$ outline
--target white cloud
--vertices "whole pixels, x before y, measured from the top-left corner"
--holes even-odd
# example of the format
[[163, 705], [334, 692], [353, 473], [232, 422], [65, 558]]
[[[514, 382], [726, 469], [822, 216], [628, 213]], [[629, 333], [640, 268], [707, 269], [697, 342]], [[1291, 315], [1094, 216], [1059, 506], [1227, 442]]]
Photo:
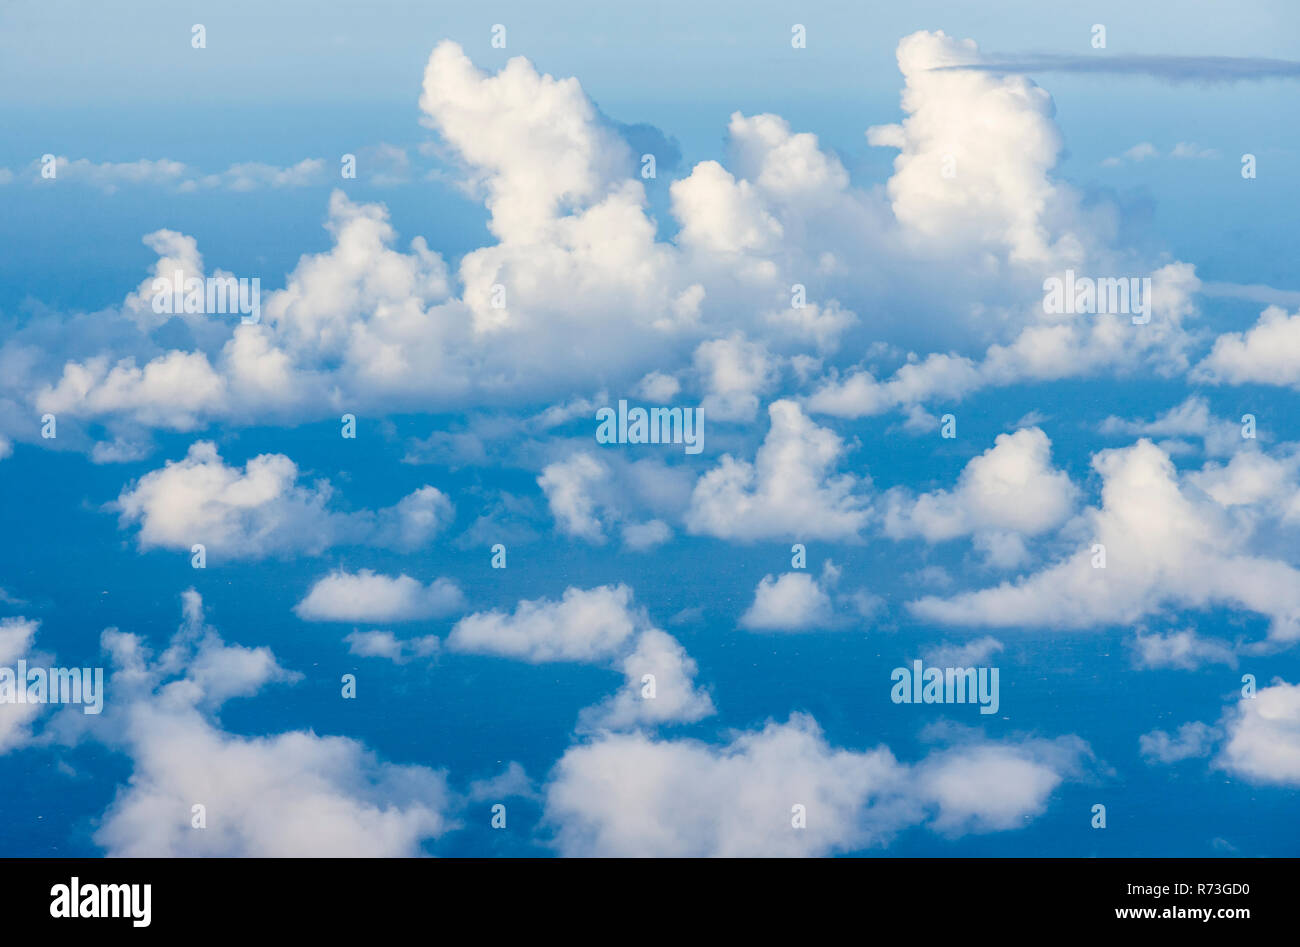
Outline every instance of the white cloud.
[[1188, 759], [1207, 756], [1212, 752], [1214, 743], [1220, 735], [1215, 729], [1201, 722], [1190, 722], [1180, 726], [1176, 734], [1172, 736], [1164, 730], [1155, 730], [1139, 737], [1140, 753], [1150, 763], [1170, 764]]
[[740, 619], [740, 626], [757, 631], [798, 631], [829, 626], [834, 621], [833, 606], [830, 597], [810, 573], [799, 571], [782, 574], [779, 578], [768, 574], [761, 580], [756, 590], [754, 601]]
[[642, 523], [631, 523], [624, 525], [622, 533], [624, 545], [629, 549], [636, 551], [645, 551], [667, 542], [672, 537], [672, 530], [666, 523], [658, 519], [653, 519]]
[[1062, 524], [1071, 514], [1078, 494], [1067, 473], [1053, 468], [1050, 455], [1051, 442], [1039, 428], [1028, 428], [997, 436], [994, 446], [966, 464], [954, 489], [924, 493], [914, 497], [906, 488], [896, 488], [888, 493], [883, 527], [886, 534], [897, 539], [917, 535], [932, 543], [974, 533], [1009, 531], [1027, 536], [1037, 535]]
[[[1283, 642], [1300, 637], [1300, 572], [1285, 562], [1252, 554], [1249, 547], [1254, 522], [1248, 510], [1236, 515], [1199, 491], [1181, 484], [1169, 456], [1145, 438], [1129, 448], [1101, 451], [1091, 463], [1103, 479], [1101, 507], [1087, 510], [1074, 530], [1078, 551], [1019, 581], [947, 598], [927, 597], [910, 604], [917, 617], [949, 624], [1000, 626], [1028, 625], [1079, 628], [1132, 623], [1164, 607], [1201, 608], [1223, 603], [1270, 617], [1270, 636]], [[1106, 568], [1093, 567], [1093, 543], [1105, 546]]]
[[[306, 159], [285, 168], [259, 162], [237, 162], [221, 173], [205, 174], [181, 162], [167, 159], [141, 159], [130, 162], [94, 162], [84, 158], [75, 160], [59, 155], [55, 160], [56, 175], [54, 180], [85, 183], [111, 194], [123, 186], [159, 186], [182, 192], [210, 189], [248, 191], [264, 188], [301, 187], [325, 182], [324, 161], [318, 158]], [[30, 168], [32, 179], [38, 183], [44, 183], [41, 162], [34, 162]]]
[[777, 378], [777, 367], [764, 345], [747, 341], [738, 333], [728, 337], [701, 343], [694, 355], [695, 368], [703, 378], [707, 394], [701, 405], [705, 417], [713, 420], [747, 422], [755, 418], [759, 403], [759, 395], [770, 388]]
[[463, 609], [465, 605], [463, 593], [455, 581], [440, 577], [426, 586], [404, 573], [394, 578], [365, 569], [355, 574], [338, 569], [317, 581], [304, 598], [294, 608], [295, 613], [304, 620], [382, 623], [441, 617]]
[[833, 432], [810, 421], [795, 402], [781, 399], [768, 406], [771, 426], [752, 463], [725, 454], [718, 466], [701, 477], [694, 488], [686, 521], [688, 532], [745, 542], [768, 538], [827, 539], [856, 539], [869, 518], [867, 501], [857, 492], [864, 483], [850, 474], [836, 475], [832, 472], [846, 452], [842, 440]]
[[441, 639], [434, 635], [423, 636], [413, 639], [398, 639], [391, 631], [354, 631], [344, 639], [349, 645], [349, 653], [363, 657], [374, 657], [383, 658], [397, 664], [403, 664], [417, 658], [429, 657], [437, 654], [441, 647]]
[[[556, 765], [545, 789], [545, 820], [555, 831], [554, 847], [568, 856], [663, 857], [814, 856], [881, 846], [905, 828], [928, 823], [945, 834], [1009, 829], [1044, 811], [1052, 790], [1076, 772], [1088, 750], [1078, 739], [960, 746], [937, 751], [915, 766], [900, 763], [886, 747], [861, 752], [830, 746], [813, 718], [796, 713], [785, 724], [769, 722], [762, 730], [736, 733], [729, 743], [717, 746], [690, 740], [659, 740], [640, 733], [603, 735], [569, 749]], [[805, 806], [807, 828], [792, 828], [792, 806]]]
[[1256, 324], [1246, 332], [1222, 334], [1216, 339], [1211, 351], [1192, 373], [1192, 380], [1221, 384], [1259, 383], [1300, 388], [1300, 312], [1290, 315], [1280, 306], [1269, 306], [1264, 310]]
[[[675, 638], [652, 626], [644, 609], [634, 606], [632, 590], [624, 584], [587, 589], [567, 588], [560, 601], [547, 600], [521, 601], [512, 615], [497, 611], [468, 615], [454, 626], [446, 644], [453, 651], [496, 655], [534, 663], [564, 661], [615, 665], [627, 681], [622, 689], [599, 704], [583, 710], [579, 723], [581, 730], [600, 730], [696, 721], [715, 712], [710, 696], [693, 685], [698, 666]], [[648, 674], [654, 677], [653, 689], [643, 678]]]
[[640, 725], [693, 722], [716, 713], [709, 694], [696, 689], [694, 681], [698, 666], [677, 640], [663, 631], [651, 628], [642, 632], [636, 640], [636, 648], [620, 663], [627, 682], [624, 687], [602, 703], [585, 710], [580, 717], [580, 729], [623, 729]]
[[610, 475], [608, 466], [591, 454], [582, 452], [546, 466], [537, 480], [547, 499], [550, 510], [561, 530], [567, 534], [596, 543], [603, 543], [606, 539], [592, 488], [607, 480]]
[[453, 651], [498, 655], [534, 663], [558, 661], [602, 662], [617, 656], [634, 633], [646, 624], [642, 612], [632, 605], [633, 591], [625, 584], [583, 590], [573, 587], [566, 589], [560, 601], [542, 599], [519, 602], [513, 614], [496, 611], [475, 613], [458, 620], [446, 642]]
[[[871, 142], [899, 149], [886, 200], [877, 190], [855, 187], [836, 156], [777, 115], [732, 115], [727, 130], [730, 168], [706, 160], [670, 187], [678, 236], [661, 243], [629, 145], [574, 80], [546, 75], [518, 56], [493, 75], [481, 73], [455, 43], [439, 43], [427, 62], [419, 108], [447, 156], [463, 162], [465, 189], [484, 198], [495, 243], [466, 253], [454, 275], [421, 237], [399, 250], [386, 209], [333, 192], [329, 202], [330, 249], [303, 256], [281, 290], [266, 291], [260, 325], [186, 318], [198, 337], [190, 350], [159, 351], [155, 340], [116, 340], [50, 366], [48, 356], [9, 384], [62, 416], [189, 430], [211, 419], [298, 421], [347, 410], [434, 410], [537, 402], [586, 382], [666, 398], [679, 377], [700, 379], [707, 414], [719, 420], [751, 418], [787, 362], [801, 377], [830, 353], [860, 325], [853, 308], [874, 307], [871, 335], [887, 342], [914, 334], [919, 313], [941, 322], [954, 347], [995, 342], [981, 361], [959, 350], [916, 357], [882, 382], [866, 367], [829, 363], [809, 409], [855, 417], [967, 394], [980, 386], [1159, 365], [1177, 371], [1186, 340], [1180, 326], [1196, 284], [1191, 267], [1175, 263], [1157, 268], [1108, 247], [1115, 232], [1112, 208], [1085, 209], [1077, 193], [1050, 175], [1062, 145], [1047, 93], [1023, 77], [933, 68], [982, 60], [973, 42], [920, 32], [902, 39], [897, 54], [905, 82], [902, 124], [871, 129]], [[1153, 273], [1156, 316], [1141, 332], [1115, 317], [1045, 318], [1041, 311], [1043, 273], [1086, 264], [1101, 273]], [[220, 176], [222, 186], [289, 185], [315, 176], [311, 161], [286, 169], [241, 164]], [[176, 233], [173, 246], [160, 246], [160, 265], [202, 266], [194, 239]], [[148, 330], [156, 316], [129, 302], [126, 313]], [[804, 309], [790, 306], [796, 281], [809, 293]], [[948, 154], [956, 160], [955, 176], [940, 174]]]
[[392, 506], [375, 512], [337, 513], [326, 509], [334, 493], [326, 481], [307, 486], [298, 485], [299, 470], [292, 460], [282, 454], [263, 454], [249, 460], [242, 469], [224, 464], [214, 443], [202, 441], [192, 444], [185, 458], [146, 474], [123, 490], [116, 503], [122, 525], [140, 524], [139, 546], [189, 550], [194, 543], [204, 544], [208, 551], [229, 558], [256, 558], [294, 553], [317, 554], [334, 545], [352, 543], [412, 550], [423, 546], [451, 519], [454, 511], [450, 500], [433, 486], [423, 486]]
[[1253, 699], [1242, 698], [1226, 713], [1223, 725], [1227, 735], [1216, 764], [1252, 782], [1275, 784], [1294, 787], [1300, 786], [1300, 687], [1278, 679], [1272, 686], [1260, 688]]
[[666, 404], [676, 397], [681, 389], [681, 384], [675, 376], [660, 372], [650, 372], [639, 382], [636, 390], [641, 396], [650, 401], [661, 404]]
[[1181, 631], [1164, 634], [1144, 634], [1140, 632], [1134, 637], [1135, 661], [1139, 667], [1156, 668], [1167, 667], [1192, 670], [1206, 664], [1219, 663], [1235, 667], [1237, 663], [1235, 650], [1230, 644], [1216, 639], [1203, 638], [1190, 628]]
[[[21, 618], [0, 618], [0, 667], [13, 668], [19, 659], [35, 661], [36, 657], [31, 651], [39, 623]], [[1, 702], [0, 707], [0, 755], [25, 744], [31, 737], [31, 724], [44, 705]]]
[[1004, 649], [1003, 643], [990, 635], [958, 644], [946, 642], [923, 651], [922, 656], [924, 663], [929, 666], [942, 667], [971, 667], [986, 666], [988, 661], [997, 653]]
[[1230, 455], [1243, 446], [1242, 429], [1240, 425], [1229, 420], [1215, 418], [1211, 412], [1208, 402], [1204, 397], [1193, 395], [1150, 421], [1131, 421], [1112, 416], [1103, 421], [1099, 429], [1101, 433], [1112, 435], [1145, 436], [1171, 439], [1156, 442], [1165, 452], [1172, 453], [1181, 446], [1180, 438], [1193, 437], [1202, 440], [1206, 453], [1216, 456]]

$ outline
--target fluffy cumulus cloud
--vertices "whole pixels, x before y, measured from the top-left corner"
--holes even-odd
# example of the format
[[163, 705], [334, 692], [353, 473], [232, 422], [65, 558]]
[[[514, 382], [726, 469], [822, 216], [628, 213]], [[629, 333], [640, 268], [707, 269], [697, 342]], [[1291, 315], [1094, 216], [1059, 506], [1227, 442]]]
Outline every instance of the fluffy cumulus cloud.
[[[927, 597], [911, 604], [919, 617], [949, 624], [999, 626], [1025, 625], [1081, 628], [1132, 623], [1163, 608], [1203, 608], [1221, 603], [1269, 617], [1271, 637], [1285, 642], [1300, 637], [1300, 572], [1285, 561], [1252, 553], [1251, 542], [1256, 522], [1250, 506], [1230, 507], [1197, 488], [1191, 476], [1180, 479], [1168, 455], [1145, 438], [1129, 448], [1106, 450], [1094, 455], [1093, 466], [1102, 478], [1101, 507], [1088, 509], [1074, 531], [1078, 549], [1056, 563], [1015, 582], [947, 598]], [[1104, 546], [1105, 566], [1101, 567], [1095, 546]]]
[[834, 618], [831, 597], [818, 581], [806, 571], [784, 573], [778, 577], [768, 575], [761, 580], [755, 592], [754, 601], [740, 619], [741, 626], [752, 630], [797, 631], [829, 626]]
[[1269, 306], [1261, 315], [1256, 325], [1244, 332], [1223, 334], [1215, 340], [1212, 350], [1197, 367], [1193, 377], [1206, 381], [1231, 384], [1258, 383], [1300, 388], [1300, 313], [1289, 315], [1280, 306]]
[[[130, 756], [132, 772], [103, 817], [94, 839], [112, 856], [216, 856], [239, 857], [318, 856], [407, 856], [421, 853], [422, 845], [449, 830], [450, 796], [443, 773], [423, 767], [386, 764], [354, 739], [298, 731], [248, 737], [222, 730], [213, 715], [230, 698], [254, 695], [270, 683], [294, 679], [267, 649], [226, 644], [214, 630], [204, 625], [201, 600], [191, 591], [185, 599], [185, 621], [164, 652], [154, 656], [139, 636], [111, 629], [102, 636], [114, 668], [108, 686], [115, 697], [103, 714], [103, 728], [86, 732]], [[204, 805], [205, 830], [193, 829], [194, 805]]]
[[869, 520], [869, 504], [861, 492], [865, 484], [852, 474], [834, 472], [847, 450], [840, 436], [810, 420], [795, 401], [781, 400], [769, 405], [770, 428], [752, 463], [724, 454], [718, 466], [704, 474], [695, 486], [685, 521], [690, 533], [740, 541], [793, 537], [799, 539], [855, 539]]
[[1067, 474], [1052, 467], [1049, 438], [1038, 428], [1028, 428], [996, 437], [994, 446], [969, 462], [963, 470], [954, 489], [914, 495], [904, 488], [893, 489], [887, 496], [883, 523], [886, 534], [897, 539], [917, 535], [932, 543], [970, 534], [984, 535], [996, 558], [1006, 558], [1009, 546], [1013, 566], [1023, 557], [1023, 546], [1012, 536], [997, 542], [999, 532], [1031, 537], [1058, 526], [1072, 514], [1077, 492]]
[[[899, 42], [904, 121], [868, 131], [871, 143], [899, 151], [885, 194], [853, 184], [842, 163], [815, 138], [771, 114], [730, 116], [726, 162], [703, 161], [669, 187], [677, 237], [660, 241], [633, 153], [618, 129], [597, 110], [576, 79], [547, 76], [518, 56], [493, 75], [478, 70], [457, 44], [441, 42], [427, 60], [420, 111], [447, 158], [462, 165], [462, 186], [485, 202], [493, 243], [466, 253], [454, 271], [418, 236], [401, 248], [385, 208], [332, 193], [326, 223], [334, 245], [303, 257], [277, 290], [266, 275], [259, 323], [181, 313], [192, 343], [165, 349], [152, 332], [161, 324], [141, 289], [127, 297], [120, 312], [143, 333], [58, 362], [37, 357], [36, 336], [13, 344], [35, 362], [13, 376], [13, 395], [71, 419], [187, 430], [215, 419], [301, 419], [368, 407], [425, 409], [508, 404], [616, 381], [630, 391], [640, 379], [656, 379], [648, 397], [663, 398], [686, 378], [714, 419], [749, 421], [788, 363], [802, 374], [827, 369], [807, 403], [815, 411], [858, 417], [1023, 379], [1049, 379], [1155, 363], [1172, 371], [1185, 366], [1183, 321], [1199, 283], [1187, 264], [1149, 261], [1115, 248], [1111, 209], [1086, 209], [1078, 194], [1051, 174], [1062, 146], [1047, 93], [1023, 76], [938, 68], [982, 61], [974, 43], [923, 31]], [[1134, 327], [1123, 314], [1056, 316], [1042, 312], [1043, 280], [1069, 266], [1100, 274], [1152, 276], [1152, 323]], [[833, 352], [859, 353], [870, 340], [911, 338], [918, 318], [935, 319], [964, 350], [912, 356], [884, 381], [863, 364], [821, 361]], [[160, 230], [146, 238], [159, 257], [154, 274], [230, 275], [207, 269], [192, 236]], [[315, 172], [305, 165], [289, 169], [232, 168], [227, 186], [293, 184]], [[898, 310], [873, 321], [869, 338], [855, 308]]]
[[[934, 751], [917, 764], [900, 763], [886, 746], [860, 752], [830, 745], [813, 718], [798, 713], [784, 723], [770, 722], [761, 729], [737, 733], [724, 745], [656, 738], [644, 733], [608, 733], [569, 749], [556, 765], [545, 790], [545, 819], [554, 831], [554, 847], [571, 856], [811, 856], [882, 846], [904, 828], [926, 824], [947, 835], [1010, 829], [1043, 812], [1060, 782], [1079, 775], [1090, 753], [1078, 738], [956, 745]], [[627, 773], [641, 774], [646, 778], [628, 780]], [[805, 828], [793, 827], [802, 814]]]
[[585, 590], [569, 587], [560, 600], [521, 601], [512, 615], [498, 611], [470, 614], [456, 623], [446, 642], [451, 651], [496, 655], [534, 663], [562, 661], [614, 665], [627, 679], [624, 688], [597, 706], [585, 709], [580, 720], [584, 729], [613, 729], [695, 721], [715, 713], [711, 698], [693, 683], [698, 666], [676, 639], [653, 626], [645, 610], [633, 604], [633, 592], [627, 585], [616, 585]]
[[422, 547], [450, 520], [454, 512], [450, 500], [435, 487], [423, 486], [393, 506], [376, 511], [345, 513], [329, 509], [334, 492], [327, 481], [300, 485], [297, 465], [284, 454], [265, 454], [252, 458], [241, 468], [225, 464], [213, 442], [201, 441], [192, 445], [184, 458], [146, 474], [123, 490], [115, 505], [123, 527], [138, 525], [140, 547], [188, 550], [195, 544], [203, 544], [207, 551], [229, 559], [298, 554], [316, 555], [337, 544], [362, 544], [410, 551]]
[[598, 514], [593, 488], [603, 483], [610, 475], [608, 466], [590, 453], [575, 453], [570, 458], [547, 465], [538, 479], [538, 484], [546, 496], [551, 513], [564, 533], [598, 543], [605, 541], [604, 527]]
[[690, 723], [712, 715], [716, 712], [710, 694], [696, 688], [694, 681], [698, 668], [695, 662], [676, 639], [660, 630], [649, 627], [638, 636], [635, 649], [622, 660], [621, 669], [626, 679], [625, 686], [602, 703], [584, 711], [579, 724], [584, 729], [619, 729], [663, 723]]
[[440, 617], [462, 610], [465, 604], [464, 596], [459, 586], [448, 578], [439, 578], [426, 585], [404, 573], [394, 578], [365, 569], [353, 574], [339, 568], [318, 580], [293, 610], [300, 618], [311, 621], [378, 622], [408, 621]]
[[544, 599], [520, 602], [513, 614], [497, 611], [474, 613], [459, 620], [451, 631], [447, 645], [455, 651], [496, 655], [534, 663], [558, 661], [599, 662], [614, 657], [644, 622], [640, 610], [632, 605], [633, 593], [627, 585], [597, 587], [590, 590], [568, 588], [559, 601]]

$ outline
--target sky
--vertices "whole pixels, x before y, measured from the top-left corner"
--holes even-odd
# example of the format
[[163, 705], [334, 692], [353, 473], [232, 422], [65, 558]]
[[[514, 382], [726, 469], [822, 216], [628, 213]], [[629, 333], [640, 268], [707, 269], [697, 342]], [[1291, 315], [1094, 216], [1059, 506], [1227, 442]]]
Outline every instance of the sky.
[[[936, 4], [596, 5], [372, 3], [363, 11], [296, 2], [82, 4], [17, 0], [0, 6], [0, 332], [0, 848], [2, 856], [1294, 856], [1300, 854], [1300, 279], [1294, 265], [1300, 12], [1288, 2]], [[102, 672], [102, 702], [19, 702], [18, 665]], [[973, 696], [923, 688], [925, 670], [980, 684]], [[676, 424], [651, 440], [634, 423], [656, 410]]]

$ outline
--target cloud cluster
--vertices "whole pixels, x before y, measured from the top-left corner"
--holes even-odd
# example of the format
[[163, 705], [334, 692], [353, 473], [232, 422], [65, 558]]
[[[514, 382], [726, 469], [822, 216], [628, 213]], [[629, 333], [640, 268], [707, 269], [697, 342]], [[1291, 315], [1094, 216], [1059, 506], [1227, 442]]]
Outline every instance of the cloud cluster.
[[423, 486], [389, 508], [345, 514], [329, 509], [334, 493], [327, 481], [300, 485], [298, 467], [283, 454], [265, 454], [252, 458], [241, 468], [225, 464], [213, 442], [202, 441], [192, 444], [185, 457], [146, 474], [124, 489], [115, 504], [122, 526], [139, 525], [139, 547], [190, 550], [193, 544], [203, 544], [208, 551], [229, 559], [253, 559], [294, 554], [316, 555], [335, 545], [358, 544], [412, 551], [426, 544], [453, 517], [454, 509], [448, 497], [432, 486]]
[[417, 620], [444, 616], [463, 609], [466, 601], [460, 588], [452, 579], [438, 578], [426, 586], [404, 573], [396, 577], [379, 574], [365, 568], [354, 574], [340, 568], [319, 579], [293, 610], [302, 620], [380, 623]]
[[450, 651], [497, 655], [536, 664], [559, 661], [615, 665], [626, 677], [624, 688], [599, 705], [583, 711], [581, 722], [583, 729], [618, 729], [643, 725], [692, 722], [715, 713], [711, 697], [695, 687], [696, 663], [673, 637], [652, 626], [645, 611], [633, 604], [633, 592], [626, 584], [585, 589], [569, 587], [559, 600], [521, 601], [512, 614], [497, 611], [468, 615], [457, 622], [446, 641]]
[[[450, 828], [450, 797], [444, 773], [423, 767], [386, 764], [354, 739], [298, 731], [247, 737], [222, 730], [212, 715], [230, 698], [253, 695], [270, 683], [295, 679], [267, 649], [229, 645], [203, 623], [202, 600], [192, 591], [185, 595], [185, 621], [162, 654], [153, 656], [139, 636], [110, 629], [101, 638], [114, 666], [108, 685], [113, 697], [103, 716], [104, 729], [89, 733], [131, 756], [132, 774], [104, 815], [94, 839], [114, 857], [157, 857], [410, 856]], [[201, 813], [206, 827], [194, 827]]]
[[[740, 732], [720, 746], [684, 739], [659, 739], [643, 733], [605, 734], [568, 750], [555, 767], [545, 790], [545, 819], [554, 830], [554, 847], [567, 856], [678, 857], [815, 856], [882, 846], [907, 827], [925, 825], [946, 835], [1007, 830], [1045, 811], [1052, 792], [1066, 779], [1079, 777], [1090, 754], [1079, 738], [961, 743], [935, 751], [916, 764], [901, 763], [885, 746], [863, 752], [831, 746], [812, 717], [797, 713], [784, 723], [770, 722], [760, 729]], [[627, 779], [630, 772], [647, 778]]]
[[[1102, 476], [1101, 507], [1088, 509], [1074, 531], [1078, 548], [1071, 555], [1020, 580], [947, 598], [928, 596], [910, 604], [919, 617], [948, 624], [1004, 627], [1021, 625], [1081, 628], [1134, 623], [1164, 607], [1201, 608], [1222, 603], [1270, 618], [1270, 636], [1281, 642], [1300, 638], [1300, 572], [1285, 561], [1252, 553], [1251, 542], [1257, 526], [1252, 506], [1273, 498], [1208, 492], [1197, 484], [1216, 467], [1180, 478], [1167, 454], [1146, 438], [1131, 447], [1101, 451], [1093, 456], [1092, 467]], [[1288, 494], [1295, 496], [1294, 483], [1284, 485]], [[1104, 547], [1104, 566], [1098, 555], [1097, 545]]]

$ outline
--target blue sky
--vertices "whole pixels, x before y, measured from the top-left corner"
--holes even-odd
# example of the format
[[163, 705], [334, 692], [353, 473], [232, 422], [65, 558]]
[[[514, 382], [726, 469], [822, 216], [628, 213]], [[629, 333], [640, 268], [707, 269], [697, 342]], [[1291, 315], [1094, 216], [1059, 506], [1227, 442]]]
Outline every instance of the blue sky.
[[[8, 787], [0, 844], [3, 855], [1296, 855], [1300, 831], [1300, 561], [1300, 285], [1294, 265], [1297, 15], [1288, 3], [949, 6], [751, 5], [742, 13], [676, 3], [635, 10], [502, 4], [488, 12], [393, 1], [346, 13], [295, 3], [133, 4], [130, 13], [58, 3], [14, 3], [0, 11], [0, 491], [0, 664], [106, 668], [104, 712], [0, 702], [0, 767]], [[914, 663], [998, 669], [999, 705], [893, 703], [891, 672]], [[620, 402], [702, 412], [704, 446], [597, 442], [596, 410]], [[259, 279], [259, 313], [159, 313], [155, 278]], [[1078, 277], [1149, 281], [1148, 311], [1045, 312], [1045, 280]], [[1102, 72], [1070, 71], [1076, 57], [1094, 57]]]

